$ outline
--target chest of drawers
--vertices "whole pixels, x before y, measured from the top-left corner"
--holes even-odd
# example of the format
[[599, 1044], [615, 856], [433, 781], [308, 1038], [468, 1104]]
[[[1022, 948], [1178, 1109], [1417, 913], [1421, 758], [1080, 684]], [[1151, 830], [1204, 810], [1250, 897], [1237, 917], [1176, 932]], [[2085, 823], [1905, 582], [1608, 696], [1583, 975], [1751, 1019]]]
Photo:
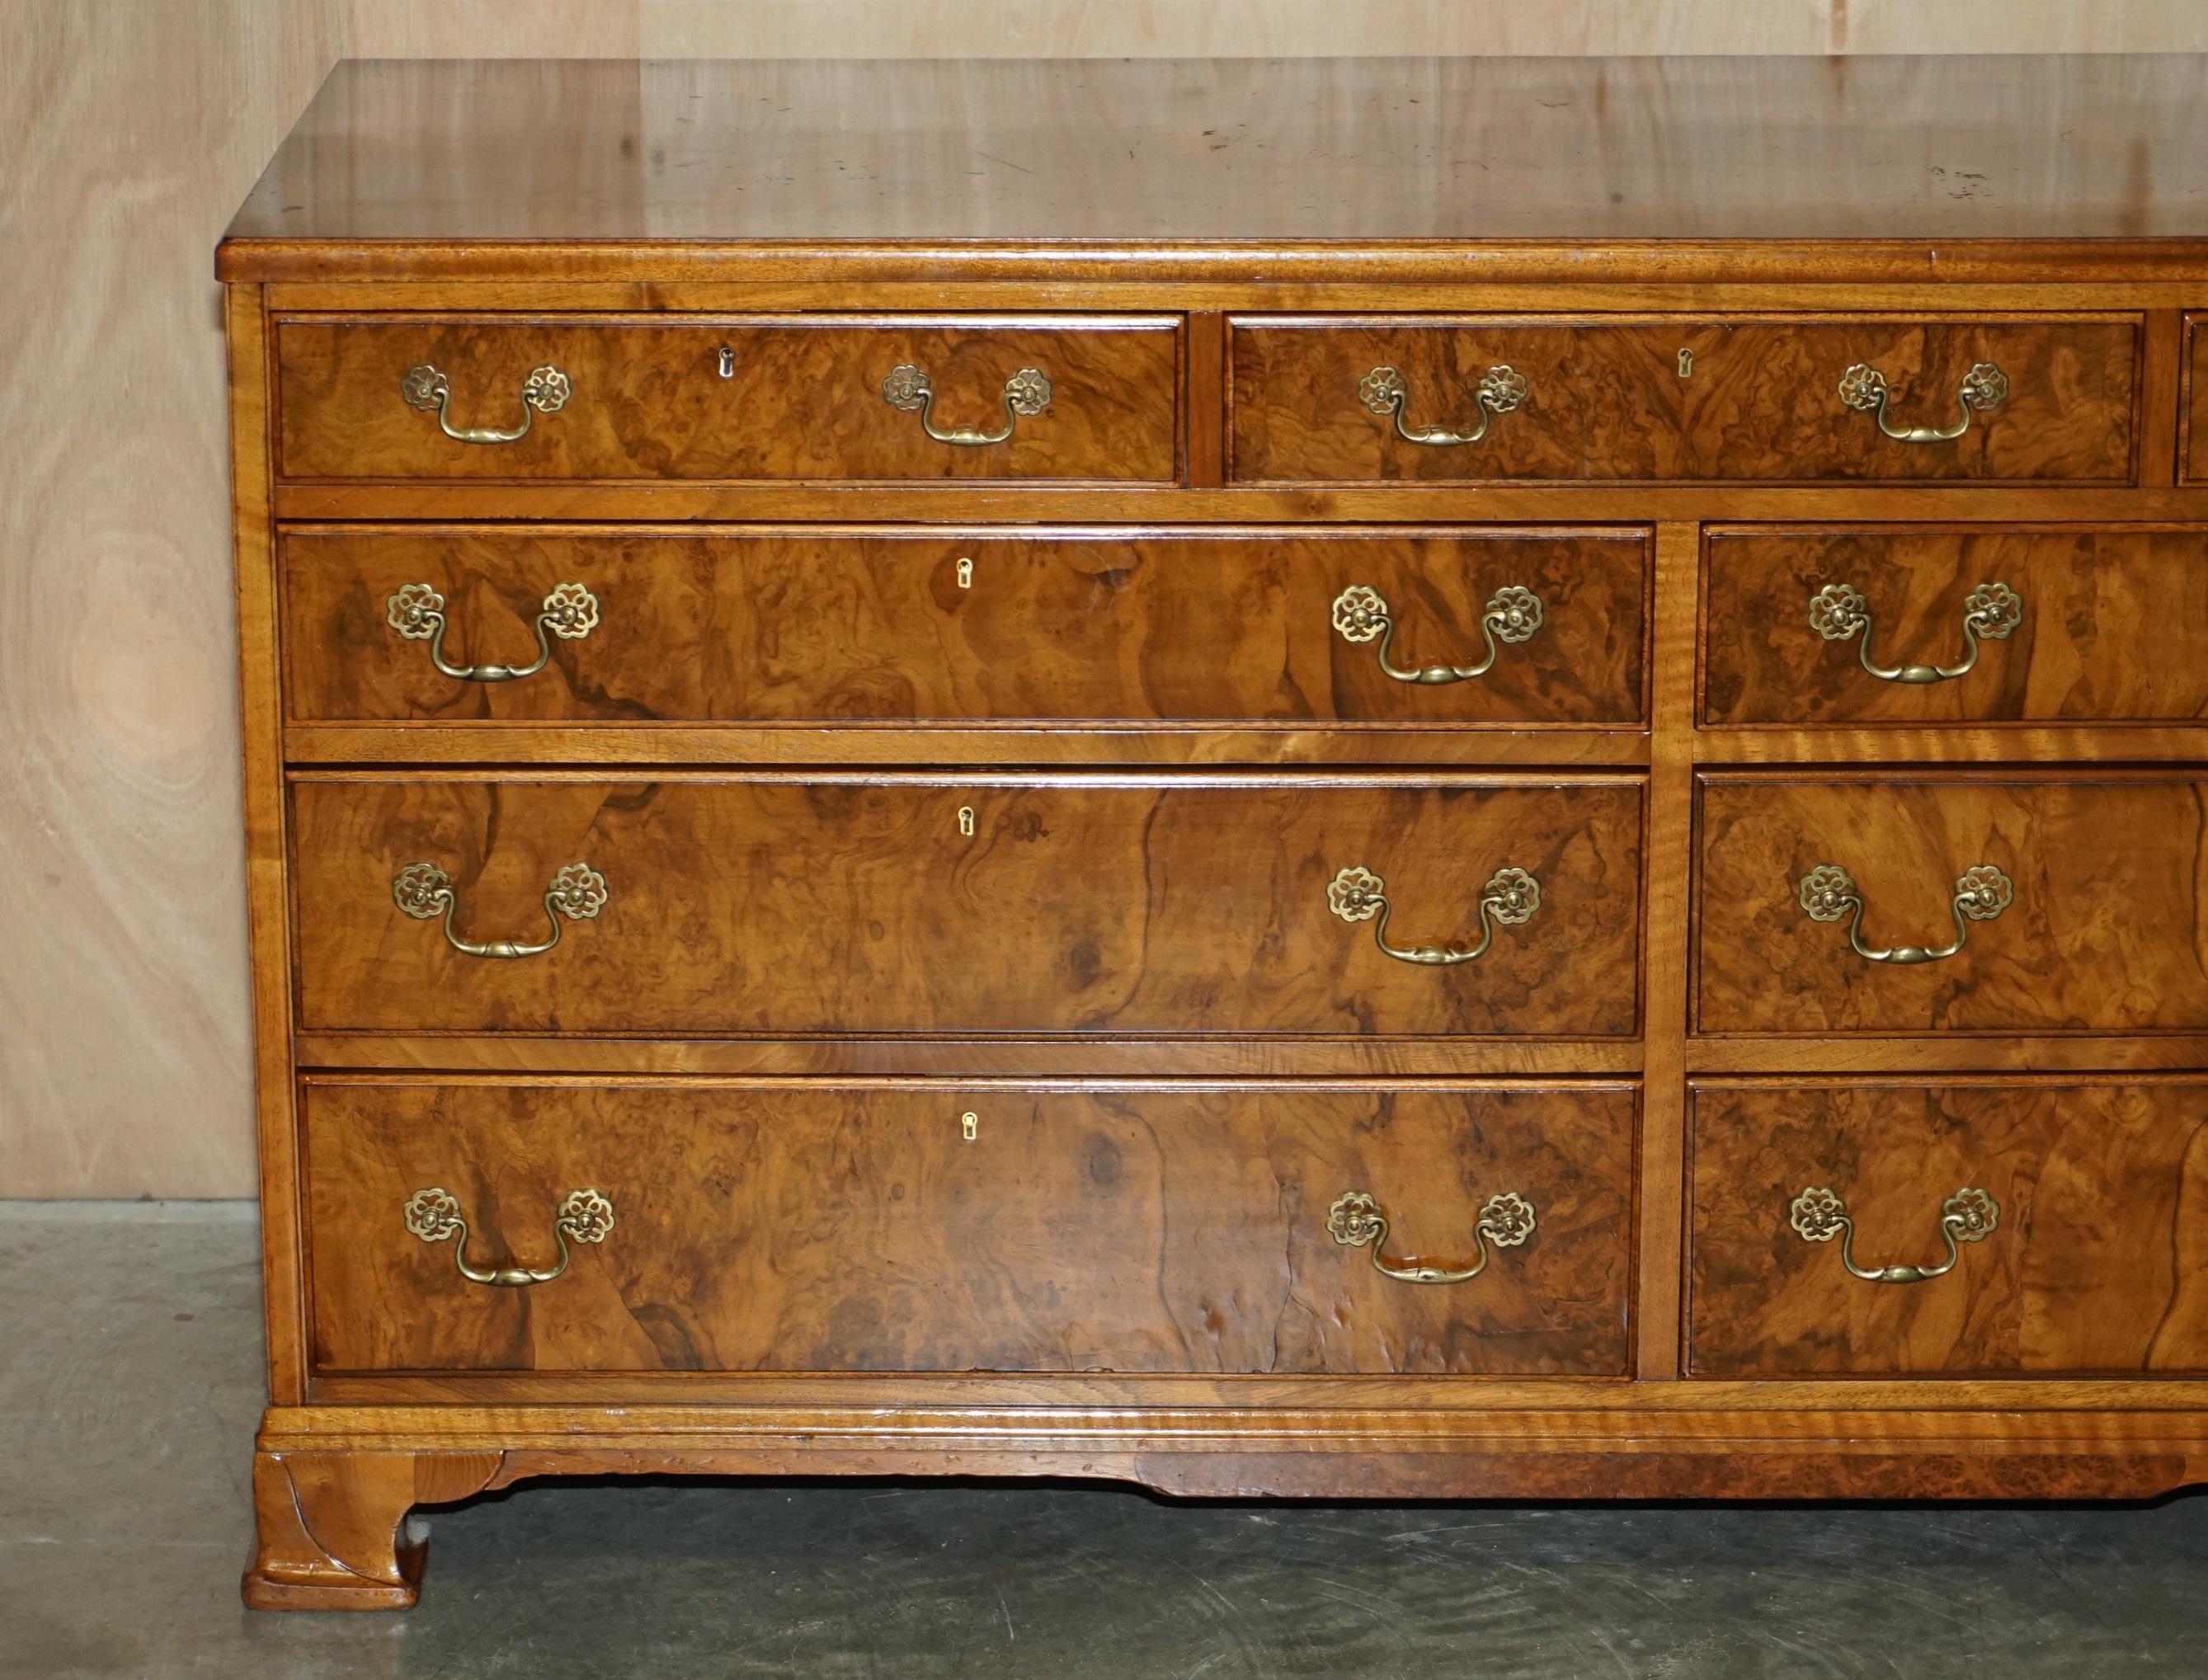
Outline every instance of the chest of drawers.
[[2192, 131], [2208, 66], [2111, 58], [2035, 62], [341, 66], [225, 240], [270, 1369], [248, 1602], [301, 1607], [411, 1604], [423, 1559], [412, 1509], [537, 1477], [631, 1473], [1038, 1475], [1124, 1479], [1185, 1496], [2139, 1497], [2208, 1476], [2208, 543], [2193, 319], [2208, 300], [2208, 177]]

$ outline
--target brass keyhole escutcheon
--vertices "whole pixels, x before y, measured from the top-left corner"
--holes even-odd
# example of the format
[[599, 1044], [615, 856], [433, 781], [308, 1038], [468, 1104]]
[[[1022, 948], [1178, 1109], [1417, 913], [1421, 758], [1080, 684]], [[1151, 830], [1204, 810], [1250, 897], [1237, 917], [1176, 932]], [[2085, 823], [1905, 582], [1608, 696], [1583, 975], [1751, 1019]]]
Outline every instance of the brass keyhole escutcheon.
[[958, 830], [962, 836], [970, 837], [975, 833], [975, 815], [972, 807], [960, 807], [957, 815]]
[[1678, 377], [1684, 379], [1691, 377], [1694, 369], [1694, 353], [1691, 348], [1683, 346], [1677, 351], [1677, 367]]
[[733, 349], [728, 346], [721, 346], [718, 351], [718, 376], [724, 380], [732, 378], [735, 369], [735, 360]]
[[957, 587], [963, 590], [971, 589], [974, 575], [974, 562], [970, 557], [960, 557], [956, 562], [956, 577]]
[[976, 1141], [979, 1118], [975, 1113], [969, 1111], [962, 1113], [960, 1117], [962, 1140], [968, 1142]]

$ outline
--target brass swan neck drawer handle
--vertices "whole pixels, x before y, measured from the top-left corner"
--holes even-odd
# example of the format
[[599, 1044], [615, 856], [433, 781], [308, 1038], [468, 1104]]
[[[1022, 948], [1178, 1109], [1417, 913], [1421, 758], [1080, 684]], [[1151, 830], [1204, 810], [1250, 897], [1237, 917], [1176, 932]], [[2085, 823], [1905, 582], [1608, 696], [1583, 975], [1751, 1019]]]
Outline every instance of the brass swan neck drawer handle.
[[1998, 1226], [2000, 1209], [1985, 1190], [1968, 1187], [1959, 1189], [1942, 1204], [1938, 1228], [1945, 1245], [1945, 1259], [1929, 1265], [1899, 1264], [1869, 1267], [1858, 1264], [1852, 1254], [1854, 1227], [1841, 1197], [1829, 1188], [1806, 1187], [1789, 1207], [1792, 1229], [1807, 1242], [1820, 1245], [1842, 1234], [1841, 1260], [1847, 1271], [1857, 1279], [1880, 1284], [1911, 1284], [1935, 1279], [1953, 1271], [1959, 1262], [1959, 1243], [1980, 1243]]
[[1530, 589], [1516, 585], [1505, 586], [1491, 597], [1480, 621], [1485, 645], [1484, 657], [1469, 666], [1433, 665], [1399, 669], [1389, 657], [1396, 627], [1389, 603], [1374, 589], [1356, 584], [1343, 591], [1332, 603], [1332, 621], [1336, 631], [1347, 643], [1360, 644], [1378, 639], [1377, 658], [1384, 675], [1398, 681], [1419, 685], [1455, 683], [1483, 676], [1493, 667], [1499, 654], [1498, 643], [1516, 645], [1530, 639], [1542, 627], [1545, 613], [1540, 597]]
[[1482, 1207], [1473, 1231], [1476, 1257], [1468, 1267], [1451, 1268], [1390, 1258], [1385, 1251], [1390, 1221], [1372, 1196], [1354, 1191], [1341, 1197], [1330, 1208], [1327, 1227], [1337, 1244], [1347, 1247], [1371, 1247], [1373, 1269], [1393, 1280], [1416, 1284], [1441, 1285], [1469, 1281], [1485, 1272], [1491, 1257], [1491, 1249], [1523, 1245], [1536, 1228], [1534, 1205], [1517, 1191], [1504, 1191], [1491, 1197]]
[[406, 1203], [404, 1217], [406, 1229], [426, 1244], [457, 1239], [454, 1253], [457, 1269], [469, 1282], [496, 1287], [524, 1287], [551, 1281], [566, 1273], [571, 1256], [569, 1243], [601, 1244], [615, 1226], [615, 1211], [611, 1201], [594, 1188], [571, 1191], [558, 1206], [553, 1229], [559, 1257], [552, 1267], [539, 1269], [514, 1266], [477, 1267], [470, 1263], [466, 1252], [469, 1228], [456, 1197], [441, 1186], [417, 1191]]
[[1956, 393], [1960, 418], [1947, 427], [1899, 427], [1890, 419], [1888, 410], [1890, 390], [1881, 372], [1862, 363], [1849, 367], [1839, 381], [1837, 392], [1844, 406], [1851, 411], [1874, 413], [1881, 433], [1892, 441], [1918, 445], [1951, 441], [1962, 436], [1971, 426], [1974, 412], [1988, 412], [1998, 407], [2009, 395], [2008, 378], [1996, 364], [1982, 363], [1972, 365]]
[[1397, 946], [1388, 942], [1387, 931], [1393, 905], [1386, 895], [1384, 880], [1360, 865], [1342, 869], [1327, 888], [1328, 904], [1334, 914], [1347, 923], [1376, 921], [1375, 942], [1385, 955], [1402, 962], [1427, 966], [1447, 966], [1474, 961], [1485, 954], [1492, 942], [1496, 925], [1516, 926], [1527, 923], [1540, 908], [1540, 889], [1535, 876], [1515, 867], [1500, 869], [1485, 883], [1479, 904], [1480, 935], [1475, 945]]
[[1802, 878], [1797, 887], [1800, 906], [1814, 922], [1829, 923], [1850, 917], [1848, 939], [1853, 951], [1867, 961], [1909, 967], [1955, 956], [1965, 945], [1968, 922], [1997, 920], [2013, 900], [2013, 883], [2001, 870], [1988, 863], [1972, 867], [1956, 880], [1950, 906], [1956, 933], [1952, 942], [1938, 949], [1917, 946], [1877, 948], [1866, 945], [1861, 934], [1865, 906], [1856, 882], [1844, 867], [1821, 863]]
[[1983, 640], [2006, 640], [2021, 622], [2025, 603], [2007, 584], [1997, 581], [1980, 584], [1965, 599], [1960, 624], [1965, 651], [1958, 663], [1936, 666], [1917, 664], [1887, 667], [1875, 663], [1871, 650], [1874, 630], [1873, 615], [1866, 597], [1846, 582], [1827, 585], [1812, 597], [1808, 615], [1812, 628], [1827, 641], [1857, 640], [1861, 668], [1880, 680], [1910, 685], [1923, 685], [1955, 679], [1970, 672], [1977, 664]]
[[1053, 385], [1047, 376], [1034, 368], [1022, 369], [1005, 382], [1001, 392], [1005, 418], [1001, 429], [993, 432], [939, 429], [932, 420], [933, 393], [930, 375], [918, 366], [900, 363], [883, 380], [880, 389], [885, 402], [902, 412], [918, 412], [925, 435], [937, 442], [963, 447], [980, 447], [1005, 442], [1013, 436], [1018, 420], [1040, 415], [1053, 399]]
[[392, 881], [393, 900], [402, 913], [422, 921], [441, 917], [445, 939], [453, 949], [470, 957], [498, 959], [525, 958], [549, 952], [561, 943], [563, 919], [573, 921], [596, 918], [608, 901], [609, 891], [605, 878], [584, 862], [574, 862], [560, 868], [548, 885], [543, 902], [549, 926], [549, 937], [531, 945], [506, 940], [476, 942], [462, 939], [453, 927], [458, 902], [447, 873], [433, 863], [416, 862], [405, 866]]
[[1475, 387], [1474, 395], [1480, 418], [1476, 428], [1465, 432], [1437, 427], [1410, 428], [1404, 419], [1409, 399], [1407, 382], [1396, 369], [1384, 365], [1374, 368], [1363, 377], [1357, 389], [1359, 400], [1374, 414], [1392, 417], [1396, 435], [1413, 444], [1443, 447], [1472, 444], [1484, 440], [1495, 417], [1515, 411], [1527, 398], [1530, 387], [1525, 376], [1507, 364], [1491, 365]]
[[555, 413], [564, 407], [573, 393], [569, 375], [554, 365], [536, 368], [526, 377], [519, 392], [523, 410], [519, 426], [508, 429], [455, 427], [450, 417], [451, 390], [448, 376], [431, 364], [411, 367], [401, 378], [401, 393], [409, 405], [419, 411], [435, 412], [443, 432], [455, 441], [480, 446], [514, 442], [529, 434], [536, 413]]
[[572, 640], [585, 639], [599, 625], [599, 602], [583, 584], [564, 581], [544, 597], [534, 625], [538, 652], [533, 662], [522, 667], [492, 663], [462, 665], [450, 663], [444, 655], [444, 639], [448, 627], [446, 597], [428, 583], [409, 583], [387, 599], [387, 623], [401, 639], [429, 641], [429, 653], [438, 673], [453, 680], [487, 683], [504, 682], [532, 675], [545, 668], [551, 657], [549, 636]]

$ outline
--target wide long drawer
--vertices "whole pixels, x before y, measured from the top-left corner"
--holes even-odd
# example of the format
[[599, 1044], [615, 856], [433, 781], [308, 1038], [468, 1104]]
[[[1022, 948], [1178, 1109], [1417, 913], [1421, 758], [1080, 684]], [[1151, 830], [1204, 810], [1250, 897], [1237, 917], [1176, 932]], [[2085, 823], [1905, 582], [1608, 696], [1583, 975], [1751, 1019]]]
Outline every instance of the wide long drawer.
[[2135, 316], [1962, 318], [1881, 316], [1780, 318], [1242, 317], [1231, 323], [1231, 477], [1243, 482], [1479, 481], [1979, 481], [2126, 483], [2133, 482], [2139, 346]]
[[1311, 527], [1120, 529], [736, 528], [710, 531], [474, 526], [292, 529], [283, 533], [287, 716], [300, 721], [659, 723], [675, 721], [1360, 721], [1629, 725], [1642, 721], [1649, 538], [1645, 530]]
[[2208, 930], [2202, 860], [2208, 836], [2208, 783], [2184, 772], [1915, 774], [1827, 771], [1801, 775], [1705, 774], [1701, 789], [1695, 929], [1696, 1023], [1707, 1033], [1944, 1032], [2195, 1032], [2208, 1029]]
[[1179, 316], [948, 316], [618, 317], [423, 315], [284, 318], [276, 334], [278, 476], [290, 479], [820, 480], [1039, 479], [1168, 482], [1179, 471]]
[[[1126, 1087], [1095, 1090], [676, 1082], [607, 1085], [318, 1080], [303, 1089], [314, 1363], [321, 1371], [1423, 1372], [1622, 1375], [1626, 1359], [1635, 1096], [1630, 1088]], [[1479, 1273], [1444, 1285], [1383, 1274], [1381, 1267]]]
[[300, 1019], [305, 1028], [782, 1035], [904, 1032], [1234, 1035], [1633, 1035], [1637, 1024], [1641, 787], [1634, 777], [966, 777], [882, 773], [534, 778], [483, 775], [302, 777], [293, 786]]
[[2208, 716], [2208, 531], [2192, 527], [1741, 527], [1716, 529], [1707, 536], [1702, 718], [1708, 724], [1899, 724], [1962, 723], [2195, 723]]
[[1704, 1082], [1693, 1094], [1690, 1366], [1710, 1377], [2008, 1373], [2199, 1374], [2208, 1363], [2208, 1080], [2192, 1077], [2128, 1083], [2079, 1080]]

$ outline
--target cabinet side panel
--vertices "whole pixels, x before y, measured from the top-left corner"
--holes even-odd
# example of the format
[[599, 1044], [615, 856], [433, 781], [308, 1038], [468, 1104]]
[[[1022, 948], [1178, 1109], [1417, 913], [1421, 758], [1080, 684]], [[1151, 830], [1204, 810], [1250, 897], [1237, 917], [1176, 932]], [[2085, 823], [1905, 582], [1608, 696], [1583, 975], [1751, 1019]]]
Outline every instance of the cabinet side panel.
[[277, 1404], [297, 1404], [305, 1399], [295, 1092], [293, 1078], [287, 846], [282, 772], [278, 597], [270, 506], [267, 327], [261, 286], [232, 285], [226, 291], [236, 575], [240, 657], [243, 785], [265, 1294], [271, 1398]]

